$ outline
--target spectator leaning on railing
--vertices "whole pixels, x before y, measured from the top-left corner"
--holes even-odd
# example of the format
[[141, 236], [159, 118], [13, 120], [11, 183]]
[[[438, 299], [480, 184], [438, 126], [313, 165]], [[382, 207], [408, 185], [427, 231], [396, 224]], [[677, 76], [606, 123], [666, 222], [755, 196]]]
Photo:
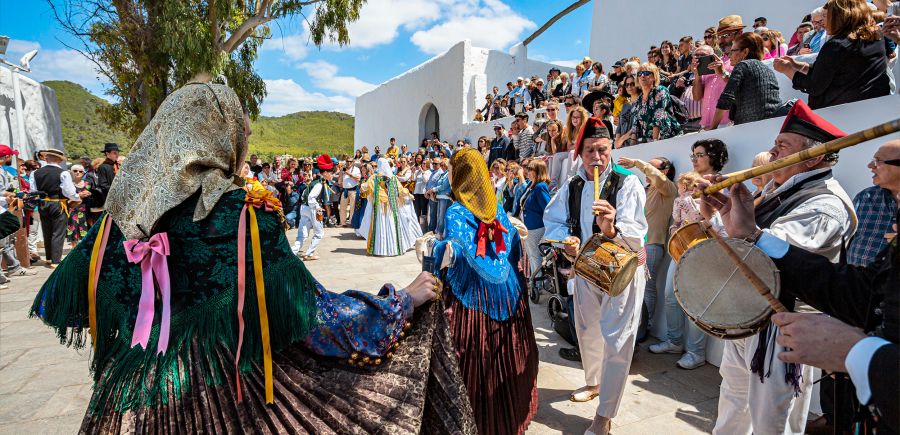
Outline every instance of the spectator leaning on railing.
[[[704, 129], [709, 129], [712, 123], [716, 113], [716, 105], [728, 81], [718, 74], [714, 73], [701, 75], [699, 71], [699, 59], [705, 56], [715, 56], [712, 46], [707, 45], [702, 45], [695, 50], [693, 61], [691, 63], [690, 68], [693, 73], [693, 79], [692, 94], [694, 101], [701, 101], [701, 115], [700, 126]], [[719, 123], [726, 123], [730, 122], [726, 111]], [[716, 62], [720, 62], [718, 57], [715, 57]]]
[[771, 118], [781, 106], [778, 83], [773, 71], [761, 62], [764, 55], [763, 40], [757, 33], [743, 33], [735, 38], [729, 50], [730, 64], [734, 67], [730, 74], [723, 69], [723, 64], [719, 62], [709, 65], [728, 82], [718, 101], [716, 114], [709, 128], [714, 129], [719, 126], [727, 110], [735, 125]]
[[885, 43], [878, 27], [872, 18], [871, 11], [864, 0], [829, 0], [824, 7], [826, 11], [825, 29], [831, 37], [823, 44], [814, 64], [810, 65], [787, 56], [776, 59], [774, 68], [792, 80], [794, 88], [809, 94], [808, 105], [814, 109], [852, 102], [890, 94], [890, 80], [888, 76]]

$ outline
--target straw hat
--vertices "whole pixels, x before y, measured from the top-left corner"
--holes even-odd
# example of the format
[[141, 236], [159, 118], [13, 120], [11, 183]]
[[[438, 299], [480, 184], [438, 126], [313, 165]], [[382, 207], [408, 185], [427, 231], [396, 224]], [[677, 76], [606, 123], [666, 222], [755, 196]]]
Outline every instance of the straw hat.
[[719, 23], [717, 28], [716, 33], [719, 34], [729, 31], [742, 29], [746, 27], [742, 21], [742, 17], [738, 15], [729, 15], [719, 20]]

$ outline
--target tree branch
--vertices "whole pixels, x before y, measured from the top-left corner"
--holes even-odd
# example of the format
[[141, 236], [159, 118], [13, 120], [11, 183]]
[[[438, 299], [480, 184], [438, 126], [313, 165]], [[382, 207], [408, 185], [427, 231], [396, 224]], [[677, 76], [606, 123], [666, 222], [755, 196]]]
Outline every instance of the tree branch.
[[588, 3], [590, 0], [578, 0], [562, 11], [554, 16], [531, 35], [523, 41], [523, 45], [527, 45], [539, 36], [557, 21], [569, 13]]

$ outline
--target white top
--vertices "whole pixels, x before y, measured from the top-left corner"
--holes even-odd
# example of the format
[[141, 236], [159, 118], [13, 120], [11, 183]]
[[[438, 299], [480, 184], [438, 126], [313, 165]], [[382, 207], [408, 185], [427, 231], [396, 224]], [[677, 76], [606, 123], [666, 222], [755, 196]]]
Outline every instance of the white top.
[[268, 175], [264, 170], [259, 172], [257, 178], [261, 181], [267, 181], [271, 183], [275, 183], [280, 182], [280, 176], [277, 174], [270, 167]]
[[345, 189], [351, 189], [357, 187], [360, 181], [358, 181], [361, 177], [361, 172], [359, 168], [355, 166], [351, 166], [351, 168], [345, 171], [342, 177], [342, 187]]
[[[616, 226], [618, 233], [614, 240], [618, 245], [633, 251], [638, 251], [643, 245], [648, 229], [648, 225], [645, 217], [644, 210], [646, 200], [645, 191], [636, 175], [628, 175], [623, 179], [621, 188], [616, 194]], [[569, 216], [568, 204], [569, 184], [562, 184], [544, 211], [545, 239], [563, 240], [569, 236], [569, 230], [566, 223]], [[586, 180], [582, 189], [580, 226], [581, 226], [580, 236], [582, 247], [593, 233], [592, 226], [596, 218], [593, 214], [591, 206], [594, 200], [594, 182]], [[608, 165], [600, 177], [601, 186], [612, 171], [612, 166]], [[577, 171], [585, 179], [585, 171], [582, 165]]]
[[[83, 200], [78, 196], [69, 171], [64, 170], [64, 171], [60, 173], [60, 185], [62, 193], [66, 198], [74, 202], [80, 202]], [[30, 189], [31, 192], [37, 192], [37, 188], [36, 183], [33, 182], [33, 171], [32, 176], [32, 181]], [[43, 166], [51, 166], [60, 167], [58, 164], [47, 163]]]
[[[785, 215], [778, 218], [765, 231], [796, 246], [817, 254], [827, 257], [834, 263], [839, 259], [842, 243], [849, 240], [855, 231], [857, 223], [852, 201], [837, 181], [833, 177], [825, 182], [834, 195], [822, 195], [811, 198]], [[765, 195], [767, 197], [778, 194], [800, 182], [812, 176], [819, 174], [829, 169], [821, 169], [797, 174], [772, 192]], [[772, 186], [767, 186], [765, 192]]]
[[416, 183], [414, 189], [414, 194], [424, 194], [427, 182], [431, 176], [432, 171], [425, 169], [427, 170], [416, 170], [414, 175]]

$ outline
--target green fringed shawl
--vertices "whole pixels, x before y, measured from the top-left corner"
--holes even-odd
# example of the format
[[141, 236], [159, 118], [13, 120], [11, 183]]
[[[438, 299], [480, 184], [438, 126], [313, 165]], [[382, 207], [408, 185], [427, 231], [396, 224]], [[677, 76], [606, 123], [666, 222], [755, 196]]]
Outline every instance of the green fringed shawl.
[[[213, 357], [201, 362], [194, 361], [197, 350], [202, 355], [213, 355], [214, 348], [223, 347], [233, 354], [237, 346], [237, 226], [245, 192], [238, 189], [224, 196], [206, 219], [195, 223], [192, 218], [197, 194], [166, 214], [153, 232], [168, 232], [171, 252], [168, 261], [172, 287], [172, 314], [169, 346], [164, 356], [156, 353], [161, 309], [158, 302], [148, 349], [130, 346], [141, 287], [140, 265], [127, 262], [123, 245], [124, 237], [115, 225], [111, 229], [97, 288], [97, 335], [91, 368], [98, 391], [93, 397], [90, 410], [103, 409], [108, 400], [115, 400], [118, 411], [166, 403], [169, 391], [175, 391], [174, 397], [180, 397], [192, 387], [187, 367], [193, 361], [194, 372], [199, 367], [206, 384], [221, 384], [223, 370], [234, 370], [234, 366]], [[315, 281], [301, 261], [292, 254], [279, 219], [275, 214], [257, 211], [261, 237], [268, 315], [272, 348], [275, 352], [304, 338], [316, 322]], [[88, 345], [88, 314], [87, 285], [91, 251], [100, 225], [95, 225], [79, 245], [71, 251], [38, 292], [31, 310], [31, 317], [39, 317], [55, 330], [62, 343], [77, 348]], [[250, 243], [248, 238], [246, 299], [243, 312], [245, 328], [240, 361], [241, 372], [247, 372], [263, 358]]]

